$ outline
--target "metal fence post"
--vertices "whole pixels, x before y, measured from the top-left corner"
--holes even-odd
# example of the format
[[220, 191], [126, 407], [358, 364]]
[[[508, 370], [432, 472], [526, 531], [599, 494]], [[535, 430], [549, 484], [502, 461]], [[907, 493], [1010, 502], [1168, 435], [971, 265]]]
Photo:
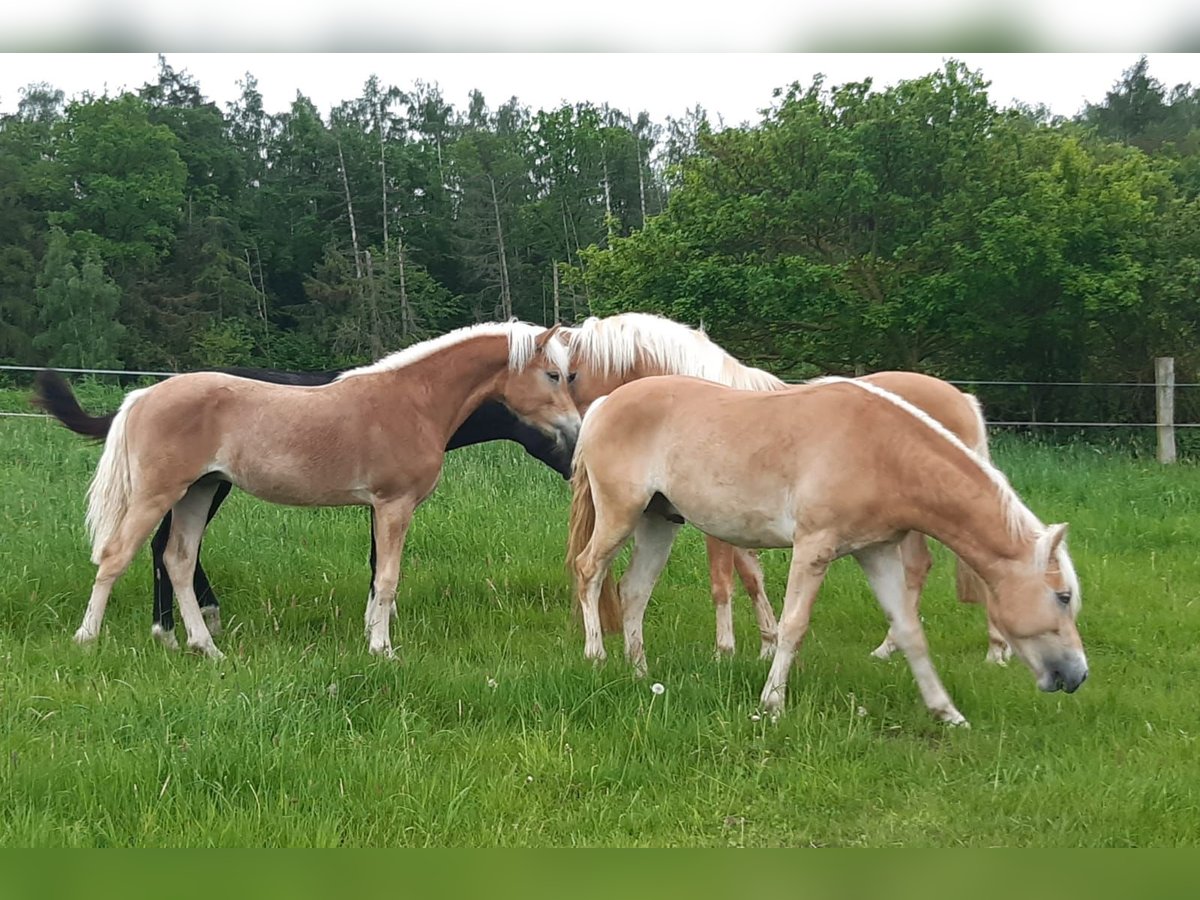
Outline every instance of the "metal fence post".
[[1155, 359], [1158, 462], [1166, 464], [1175, 463], [1177, 458], [1175, 436], [1174, 411], [1174, 400], [1175, 378], [1173, 357], [1160, 357]]

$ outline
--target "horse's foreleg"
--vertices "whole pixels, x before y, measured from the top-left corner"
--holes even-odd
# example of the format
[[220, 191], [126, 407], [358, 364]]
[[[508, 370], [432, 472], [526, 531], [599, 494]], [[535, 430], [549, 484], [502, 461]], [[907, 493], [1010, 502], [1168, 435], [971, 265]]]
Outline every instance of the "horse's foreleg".
[[[376, 526], [375, 513], [373, 507], [370, 511], [370, 541], [369, 562], [371, 577], [364, 619], [364, 633], [369, 639], [371, 630], [371, 623], [373, 619], [376, 598], [375, 583], [377, 569]], [[395, 609], [393, 603], [393, 614]]]
[[194, 575], [201, 543], [212, 501], [218, 489], [217, 483], [194, 483], [173, 508], [169, 539], [162, 557], [179, 604], [180, 611], [187, 633], [187, 646], [212, 658], [221, 659], [224, 654], [216, 647], [204, 616], [200, 609], [195, 590]]
[[765, 592], [765, 581], [762, 568], [756, 552], [740, 548], [733, 548], [733, 562], [739, 577], [752, 601], [760, 634], [760, 659], [769, 659], [775, 651], [777, 635], [777, 622], [769, 600]]
[[735, 651], [735, 638], [733, 625], [732, 606], [734, 559], [735, 548], [727, 543], [706, 535], [706, 547], [708, 558], [712, 601], [714, 606], [716, 625], [716, 650], [718, 655], [732, 655]]
[[989, 647], [986, 656], [986, 661], [1001, 666], [1005, 666], [1012, 655], [1012, 649], [1004, 635], [993, 622], [989, 613], [988, 621]]
[[833, 559], [832, 542], [826, 535], [816, 534], [797, 542], [793, 548], [783, 610], [779, 621], [777, 644], [772, 665], [760, 698], [765, 709], [777, 714], [783, 709], [786, 697], [786, 684], [795, 654], [808, 629], [813, 605], [828, 566]]
[[902, 557], [899, 543], [873, 545], [858, 551], [854, 554], [864, 571], [879, 602], [891, 624], [890, 635], [906, 656], [927, 708], [939, 719], [953, 725], [967, 725], [966, 720], [956, 708], [941, 682], [930, 658], [926, 639], [918, 616], [909, 596], [905, 562]]
[[634, 546], [629, 566], [619, 585], [619, 591], [622, 609], [626, 656], [639, 677], [645, 675], [647, 669], [643, 636], [643, 617], [653, 589], [669, 557], [673, 542], [680, 526], [657, 515], [643, 515], [634, 530]]
[[[899, 548], [904, 570], [906, 598], [913, 616], [919, 616], [920, 599], [932, 564], [932, 556], [929, 550], [927, 539], [922, 533], [910, 532], [900, 541]], [[880, 659], [887, 659], [899, 647], [890, 628], [883, 641], [871, 654]]]
[[367, 625], [369, 652], [391, 658], [393, 651], [390, 636], [390, 627], [403, 552], [404, 541], [416, 506], [411, 500], [404, 498], [373, 507], [374, 578], [372, 595], [368, 602]]

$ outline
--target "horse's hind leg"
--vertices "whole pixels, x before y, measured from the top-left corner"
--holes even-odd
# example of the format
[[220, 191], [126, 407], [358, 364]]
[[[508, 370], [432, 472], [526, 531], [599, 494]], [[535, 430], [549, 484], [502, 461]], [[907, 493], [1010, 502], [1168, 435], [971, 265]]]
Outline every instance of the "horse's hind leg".
[[180, 611], [187, 633], [187, 646], [217, 660], [224, 656], [215, 645], [197, 600], [194, 584], [194, 573], [203, 534], [208, 521], [208, 513], [219, 483], [214, 481], [200, 481], [192, 485], [172, 509], [172, 520], [169, 539], [163, 555], [163, 560], [179, 603]]
[[[201, 564], [198, 548], [193, 582], [201, 612], [212, 636], [220, 636], [222, 629], [219, 601]], [[232, 488], [232, 482], [220, 481], [212, 498], [206, 519], [206, 527], [212, 520], [220, 506], [228, 496]]]
[[585, 633], [585, 658], [599, 662], [606, 658], [603, 640], [603, 629], [600, 612], [600, 599], [604, 581], [614, 559], [635, 529], [650, 498], [643, 498], [641, 503], [620, 505], [610, 501], [606, 503], [594, 485], [595, 521], [591, 537], [575, 562], [578, 589]]
[[716, 651], [718, 656], [731, 655], [735, 652], [735, 638], [733, 625], [732, 606], [734, 559], [735, 548], [731, 545], [710, 536], [706, 536], [706, 545], [709, 567], [712, 602], [714, 606], [716, 625]]
[[926, 705], [936, 718], [953, 725], [967, 725], [966, 720], [956, 708], [941, 682], [930, 658], [926, 639], [917, 614], [910, 600], [905, 566], [898, 543], [874, 545], [857, 551], [854, 555], [862, 567], [880, 604], [891, 623], [890, 635], [905, 654]]
[[83, 621], [73, 637], [77, 644], [92, 643], [98, 636], [106, 608], [115, 581], [125, 572], [137, 551], [149, 535], [155, 524], [169, 508], [170, 498], [160, 494], [157, 498], [132, 498], [120, 523], [100, 551], [97, 572]]
[[[919, 616], [919, 603], [932, 563], [932, 556], [928, 547], [927, 539], [922, 533], [910, 532], [900, 541], [899, 549], [904, 568], [905, 586], [907, 601], [914, 616]], [[893, 635], [891, 628], [882, 642], [871, 654], [880, 659], [888, 659], [899, 646]]]
[[[170, 535], [172, 516], [169, 511], [157, 530], [151, 543], [154, 581], [154, 609], [151, 634], [161, 643], [170, 649], [179, 648], [174, 634], [175, 625], [173, 612], [174, 592], [163, 558]], [[201, 565], [198, 550], [193, 581], [200, 608], [211, 634], [219, 636], [221, 629], [219, 602]], [[208, 510], [207, 521], [211, 522], [217, 510], [230, 492], [232, 484], [226, 481], [220, 481]]]
[[773, 655], [776, 645], [778, 627], [774, 612], [765, 591], [765, 582], [762, 568], [757, 555], [754, 551], [734, 547], [733, 562], [739, 577], [752, 601], [760, 634], [760, 659], [768, 659]]
[[673, 542], [680, 526], [654, 514], [643, 514], [634, 531], [634, 546], [629, 566], [619, 585], [623, 622], [626, 656], [639, 677], [645, 675], [647, 669], [643, 636], [643, 617], [652, 591], [669, 557]]
[[177, 650], [178, 645], [174, 632], [174, 593], [163, 557], [169, 538], [171, 529], [171, 514], [169, 511], [162, 520], [151, 541], [154, 601], [151, 633], [152, 637], [168, 649]]

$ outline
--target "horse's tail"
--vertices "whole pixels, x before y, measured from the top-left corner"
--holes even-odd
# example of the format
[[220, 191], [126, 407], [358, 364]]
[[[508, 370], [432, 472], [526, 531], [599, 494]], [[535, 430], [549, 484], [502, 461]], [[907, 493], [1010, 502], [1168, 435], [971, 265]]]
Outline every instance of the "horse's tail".
[[99, 565], [104, 549], [121, 523], [128, 509], [131, 492], [131, 477], [126, 434], [126, 424], [129, 410], [151, 388], [143, 388], [129, 393], [112, 420], [97, 468], [87, 493], [86, 525], [92, 542], [92, 562]]
[[73, 432], [97, 440], [104, 440], [113, 426], [115, 413], [99, 416], [91, 416], [82, 409], [66, 380], [56, 371], [47, 369], [39, 372], [35, 378], [34, 391], [31, 404], [44, 410]]
[[[956, 591], [960, 602], [981, 604], [986, 602], [989, 589], [981, 577], [966, 563], [960, 558], [956, 557]], [[985, 461], [990, 463], [990, 453], [987, 432], [987, 425], [980, 402], [974, 395], [962, 392], [977, 422], [976, 439], [973, 443], [969, 444], [969, 448]]]
[[[586, 461], [582, 454], [576, 453], [572, 478], [572, 500], [569, 517], [568, 530], [567, 567], [573, 581], [576, 600], [575, 609], [577, 615], [581, 609], [584, 585], [579, 560], [593, 536], [596, 516], [595, 507]], [[619, 598], [610, 568], [605, 574], [601, 585], [599, 608], [602, 631], [608, 634], [622, 629], [622, 618]]]

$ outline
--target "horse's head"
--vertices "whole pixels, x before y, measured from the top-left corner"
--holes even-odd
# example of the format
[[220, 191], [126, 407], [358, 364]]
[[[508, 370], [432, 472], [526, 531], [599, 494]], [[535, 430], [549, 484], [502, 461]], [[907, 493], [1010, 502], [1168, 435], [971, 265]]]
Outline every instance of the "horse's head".
[[562, 342], [556, 338], [558, 325], [544, 331], [535, 338], [532, 355], [520, 368], [510, 368], [501, 384], [499, 398], [521, 421], [555, 440], [569, 459], [573, 451], [581, 420], [571, 393], [567, 351]]
[[1036, 539], [1031, 560], [1025, 560], [1000, 579], [989, 601], [989, 615], [1007, 639], [1017, 655], [1033, 672], [1041, 690], [1074, 692], [1088, 676], [1088, 665], [1076, 624], [1081, 602], [1079, 583], [1065, 544], [1066, 524], [1058, 524], [1047, 527]]

